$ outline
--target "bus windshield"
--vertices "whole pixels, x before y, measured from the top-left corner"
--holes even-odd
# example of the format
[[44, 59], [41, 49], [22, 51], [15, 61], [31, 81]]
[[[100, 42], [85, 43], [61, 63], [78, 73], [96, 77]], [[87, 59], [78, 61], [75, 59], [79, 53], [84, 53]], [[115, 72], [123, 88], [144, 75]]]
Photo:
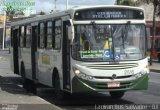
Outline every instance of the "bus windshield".
[[75, 36], [73, 41], [72, 52], [72, 57], [77, 60], [88, 61], [112, 61], [119, 60], [117, 61], [130, 60], [136, 60], [141, 59], [145, 57], [145, 28], [144, 24], [112, 24], [114, 25], [108, 24], [104, 25], [98, 24], [85, 24], [80, 25], [75, 25]]

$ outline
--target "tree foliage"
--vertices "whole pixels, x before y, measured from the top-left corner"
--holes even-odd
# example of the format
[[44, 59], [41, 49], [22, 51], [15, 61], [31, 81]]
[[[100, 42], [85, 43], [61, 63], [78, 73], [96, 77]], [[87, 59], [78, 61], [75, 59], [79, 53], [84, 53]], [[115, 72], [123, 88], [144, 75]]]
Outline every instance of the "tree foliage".
[[154, 39], [156, 31], [156, 27], [155, 22], [156, 20], [155, 19], [158, 14], [159, 17], [160, 13], [160, 0], [145, 0], [147, 1], [143, 0], [143, 1], [149, 3], [147, 4], [152, 3], [154, 7], [153, 14], [153, 34], [152, 38], [153, 36], [151, 43], [151, 48], [150, 61], [150, 65], [152, 65], [152, 58], [153, 54], [154, 42], [155, 40]]
[[160, 16], [160, 0], [138, 0], [138, 2], [137, 0], [138, 4], [154, 4], [152, 5], [156, 8], [155, 12], [156, 10], [156, 15], [159, 16]]
[[12, 19], [14, 14], [15, 14], [15, 10], [12, 6], [8, 6], [5, 11], [6, 11], [6, 14], [9, 20], [11, 20]]
[[147, 4], [152, 3], [155, 8], [155, 9], [156, 13], [155, 11], [156, 15], [160, 16], [160, 0], [144, 0], [142, 1], [149, 3]]
[[42, 11], [38, 14], [43, 15], [47, 14], [46, 13]]
[[116, 0], [116, 4], [118, 5], [122, 5], [133, 6], [135, 5], [135, 2], [132, 0]]

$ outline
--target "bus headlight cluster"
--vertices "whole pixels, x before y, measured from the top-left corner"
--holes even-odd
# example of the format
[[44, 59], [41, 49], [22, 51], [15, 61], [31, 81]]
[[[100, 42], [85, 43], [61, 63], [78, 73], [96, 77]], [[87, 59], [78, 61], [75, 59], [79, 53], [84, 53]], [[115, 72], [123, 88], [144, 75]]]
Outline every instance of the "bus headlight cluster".
[[79, 77], [86, 80], [92, 80], [93, 78], [93, 77], [82, 72], [78, 69], [76, 67], [72, 67], [74, 73]]
[[136, 78], [140, 78], [141, 77], [145, 74], [147, 73], [144, 71], [142, 71], [140, 72], [135, 75]]

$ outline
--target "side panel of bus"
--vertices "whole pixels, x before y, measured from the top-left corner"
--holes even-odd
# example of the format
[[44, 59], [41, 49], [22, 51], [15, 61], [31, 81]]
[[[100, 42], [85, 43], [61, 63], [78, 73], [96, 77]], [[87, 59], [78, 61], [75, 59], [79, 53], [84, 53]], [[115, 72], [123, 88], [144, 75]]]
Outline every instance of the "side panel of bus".
[[[45, 85], [47, 85], [52, 87], [52, 76], [53, 70], [52, 72], [54, 66], [53, 65], [53, 61], [54, 63], [55, 64], [57, 64], [56, 63], [55, 59], [56, 60], [59, 58], [54, 58], [54, 56], [58, 56], [56, 54], [61, 51], [57, 50], [53, 51], [52, 46], [52, 41], [53, 33], [48, 33], [47, 29], [49, 28], [51, 32], [52, 30], [53, 32], [53, 24], [54, 24], [52, 20], [53, 19], [48, 20], [39, 22], [39, 29], [38, 27], [39, 31], [38, 42], [37, 59], [38, 60], [37, 62], [38, 70], [37, 74], [38, 80], [39, 82]], [[59, 65], [58, 63], [57, 66]], [[49, 23], [49, 27], [48, 25]]]

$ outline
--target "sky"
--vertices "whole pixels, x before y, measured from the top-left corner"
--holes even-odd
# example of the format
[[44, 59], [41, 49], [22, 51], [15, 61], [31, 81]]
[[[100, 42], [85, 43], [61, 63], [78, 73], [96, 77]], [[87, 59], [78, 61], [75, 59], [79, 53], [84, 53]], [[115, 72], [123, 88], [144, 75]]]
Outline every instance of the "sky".
[[[55, 10], [55, 1], [56, 1], [56, 10], [65, 10], [66, 8], [66, 0], [5, 0], [0, 0], [0, 13], [5, 13], [1, 11], [6, 9], [4, 8], [8, 5], [10, 5], [17, 8], [17, 9], [22, 10], [25, 8], [25, 10], [24, 10], [27, 16], [28, 13], [29, 14], [33, 14], [37, 13], [41, 11], [48, 13], [52, 11], [50, 10]], [[68, 7], [71, 8], [75, 6], [80, 6], [97, 5], [113, 5], [115, 2], [115, 0], [68, 0]], [[27, 3], [27, 7], [26, 5]]]
[[[113, 5], [115, 2], [115, 0], [68, 0], [68, 4], [69, 8], [76, 6], [82, 6], [87, 5], [85, 6], [92, 5]], [[55, 0], [34, 0], [36, 1], [36, 7], [37, 11], [43, 10], [41, 11], [47, 11], [54, 10], [55, 8]], [[56, 0], [57, 1], [56, 4], [57, 10], [65, 10], [66, 8], [66, 0]], [[41, 6], [41, 8], [38, 8], [38, 6]], [[44, 5], [41, 5], [42, 4]]]

